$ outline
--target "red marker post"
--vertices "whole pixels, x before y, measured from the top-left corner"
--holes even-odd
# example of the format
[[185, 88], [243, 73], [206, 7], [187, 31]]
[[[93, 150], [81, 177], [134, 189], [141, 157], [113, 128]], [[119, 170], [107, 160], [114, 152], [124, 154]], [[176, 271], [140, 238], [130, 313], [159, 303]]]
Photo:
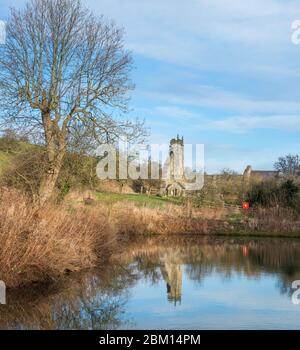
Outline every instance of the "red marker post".
[[243, 202], [242, 207], [244, 210], [248, 210], [250, 207], [250, 203], [248, 202]]

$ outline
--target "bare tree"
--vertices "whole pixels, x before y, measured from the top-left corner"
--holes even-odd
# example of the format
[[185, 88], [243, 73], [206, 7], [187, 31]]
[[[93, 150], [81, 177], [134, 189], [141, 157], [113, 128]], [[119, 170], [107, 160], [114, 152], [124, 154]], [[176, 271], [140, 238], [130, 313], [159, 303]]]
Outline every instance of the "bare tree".
[[137, 121], [133, 122], [121, 119], [120, 114], [128, 111], [128, 91], [133, 88], [129, 76], [132, 65], [131, 54], [124, 49], [123, 32], [112, 23], [105, 21], [103, 17], [98, 18], [82, 6], [80, 0], [30, 0], [23, 10], [12, 9], [10, 18], [7, 23], [6, 44], [1, 48], [0, 59], [0, 85], [2, 122], [30, 132], [42, 132], [42, 138], [45, 145], [47, 162], [47, 170], [42, 179], [39, 190], [39, 196], [41, 204], [48, 200], [51, 196], [61, 168], [64, 156], [70, 143], [82, 135], [108, 141], [113, 141], [122, 134], [130, 138], [137, 137], [143, 133], [142, 124]]
[[295, 176], [300, 174], [300, 159], [299, 155], [293, 155], [289, 154], [289, 155], [283, 157], [279, 157], [277, 162], [275, 162], [274, 167], [277, 171], [279, 171], [285, 175], [288, 175]]

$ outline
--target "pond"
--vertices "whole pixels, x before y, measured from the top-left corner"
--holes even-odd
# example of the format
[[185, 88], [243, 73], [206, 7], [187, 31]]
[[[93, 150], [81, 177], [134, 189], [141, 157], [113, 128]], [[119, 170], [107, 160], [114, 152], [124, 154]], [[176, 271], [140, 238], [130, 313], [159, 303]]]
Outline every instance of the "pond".
[[121, 251], [109, 266], [71, 275], [49, 286], [8, 291], [6, 305], [1, 305], [0, 324], [1, 329], [167, 329], [300, 329], [300, 304], [292, 303], [292, 282], [300, 279], [300, 240], [280, 239], [204, 238], [175, 236], [167, 238], [159, 237], [145, 238], [124, 244]]

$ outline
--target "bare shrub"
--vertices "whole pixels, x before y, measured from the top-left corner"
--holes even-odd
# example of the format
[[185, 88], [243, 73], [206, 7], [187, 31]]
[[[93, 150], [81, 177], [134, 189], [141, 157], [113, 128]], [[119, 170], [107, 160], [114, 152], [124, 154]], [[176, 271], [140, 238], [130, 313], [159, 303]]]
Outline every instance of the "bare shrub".
[[273, 233], [287, 233], [300, 232], [300, 221], [298, 213], [294, 210], [290, 208], [275, 207], [271, 208], [261, 208], [261, 207], [256, 210], [253, 218], [248, 221], [248, 226], [251, 231], [257, 231]]
[[[46, 206], [38, 210], [31, 206], [27, 198], [16, 192], [2, 191], [0, 201], [0, 235], [1, 239], [0, 254], [1, 265], [0, 270], [0, 279], [4, 281], [8, 287], [35, 281], [45, 281], [50, 280], [68, 271], [74, 271], [95, 266], [102, 254], [101, 247], [109, 241], [113, 232], [106, 213], [100, 210], [94, 211], [75, 210], [71, 212], [61, 207]], [[106, 246], [105, 253], [109, 250]]]

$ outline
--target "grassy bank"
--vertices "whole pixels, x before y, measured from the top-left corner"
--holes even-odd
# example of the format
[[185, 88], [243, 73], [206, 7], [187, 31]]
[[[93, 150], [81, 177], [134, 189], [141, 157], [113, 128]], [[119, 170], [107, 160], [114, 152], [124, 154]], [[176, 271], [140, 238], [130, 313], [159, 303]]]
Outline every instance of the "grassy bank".
[[295, 237], [300, 237], [300, 222], [291, 211], [281, 209], [259, 210], [252, 215], [246, 216], [234, 209], [218, 208], [213, 209], [205, 208], [191, 208], [187, 205], [175, 205], [166, 201], [163, 206], [152, 207], [153, 202], [148, 205], [138, 205], [142, 202], [128, 201], [128, 195], [121, 201], [111, 201], [109, 206], [105, 201], [96, 201], [91, 205], [85, 205], [81, 202], [66, 202], [60, 205], [50, 205], [38, 210], [34, 208], [25, 196], [13, 191], [2, 190], [0, 201], [0, 235], [1, 239], [0, 254], [0, 279], [4, 281], [9, 288], [34, 282], [51, 281], [66, 273], [93, 267], [104, 261], [108, 263], [111, 253], [121, 248], [120, 241], [125, 237], [131, 239], [139, 235], [148, 235], [152, 234], [161, 235], [227, 235]]
[[137, 206], [145, 206], [152, 207], [163, 206], [166, 204], [179, 204], [179, 205], [183, 203], [183, 198], [177, 197], [165, 197], [155, 196], [144, 194], [111, 193], [107, 192], [95, 192], [95, 196], [98, 201], [105, 204], [114, 204], [118, 202], [127, 202], [135, 204]]

